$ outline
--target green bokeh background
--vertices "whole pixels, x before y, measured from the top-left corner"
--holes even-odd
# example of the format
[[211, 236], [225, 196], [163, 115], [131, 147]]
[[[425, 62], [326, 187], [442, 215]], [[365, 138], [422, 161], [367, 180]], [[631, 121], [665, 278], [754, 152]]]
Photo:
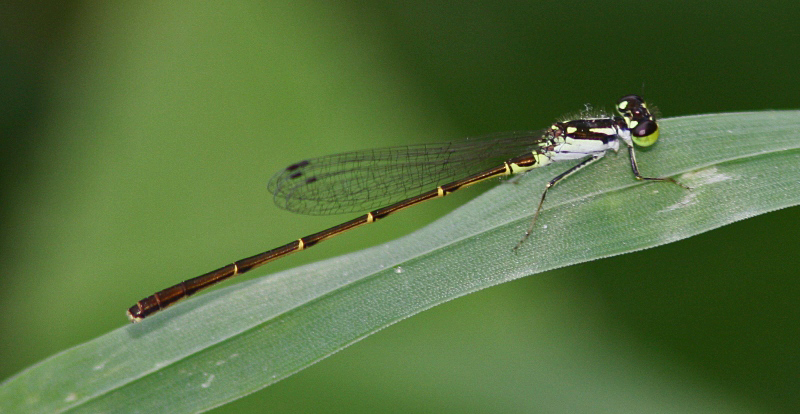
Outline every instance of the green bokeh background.
[[[347, 150], [449, 139], [507, 130], [540, 128], [588, 103], [609, 108], [620, 95], [640, 92], [660, 107], [664, 116], [717, 112], [799, 108], [800, 7], [796, 1], [512, 2], [494, 0], [473, 2], [245, 2], [173, 3], [49, 2], [6, 4], [0, 19], [1, 170], [0, 293], [0, 380], [38, 361], [125, 324], [124, 309], [157, 289], [350, 218], [299, 216], [274, 207], [265, 186], [271, 174], [293, 161]], [[798, 281], [800, 209], [796, 207], [737, 223], [678, 243], [525, 278], [462, 298], [403, 321], [273, 386], [221, 408], [216, 412], [673, 412], [677, 410], [783, 413], [800, 411], [800, 285]], [[253, 272], [251, 278], [388, 241], [424, 225], [481, 192], [485, 186], [421, 206]]]

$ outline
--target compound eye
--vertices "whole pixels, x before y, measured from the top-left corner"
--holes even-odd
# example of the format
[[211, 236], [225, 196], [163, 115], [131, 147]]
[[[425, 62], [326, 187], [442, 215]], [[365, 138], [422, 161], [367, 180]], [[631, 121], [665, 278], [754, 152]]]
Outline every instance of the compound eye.
[[657, 123], [652, 121], [646, 120], [647, 121], [640, 122], [632, 131], [633, 136], [640, 137], [644, 137], [652, 134], [657, 132], [658, 128]]
[[659, 136], [659, 130], [656, 121], [646, 120], [637, 124], [631, 131], [632, 139], [635, 144], [644, 147], [652, 145], [656, 142]]

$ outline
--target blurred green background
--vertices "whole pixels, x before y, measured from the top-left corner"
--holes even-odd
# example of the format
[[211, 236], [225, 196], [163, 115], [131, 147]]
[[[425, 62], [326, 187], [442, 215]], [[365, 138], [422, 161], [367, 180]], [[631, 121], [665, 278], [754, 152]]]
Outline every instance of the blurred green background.
[[[305, 217], [276, 209], [265, 187], [272, 173], [299, 159], [364, 148], [451, 139], [500, 131], [541, 128], [588, 103], [609, 108], [623, 94], [640, 93], [660, 107], [664, 117], [716, 112], [800, 108], [797, 67], [800, 50], [800, 8], [796, 1], [514, 2], [493, 0], [464, 3], [431, 1], [255, 2], [203, 3], [21, 2], [4, 4], [0, 19], [1, 173], [0, 306], [0, 379], [5, 379], [31, 364], [126, 324], [124, 311], [138, 299], [168, 285], [329, 226], [350, 217]], [[277, 384], [221, 408], [215, 412], [742, 412], [787, 413], [800, 411], [800, 321], [798, 269], [800, 210], [796, 207], [740, 222], [678, 243], [525, 278], [453, 301], [401, 322]], [[480, 188], [421, 206], [253, 272], [258, 276], [391, 240], [424, 225], [480, 193]]]

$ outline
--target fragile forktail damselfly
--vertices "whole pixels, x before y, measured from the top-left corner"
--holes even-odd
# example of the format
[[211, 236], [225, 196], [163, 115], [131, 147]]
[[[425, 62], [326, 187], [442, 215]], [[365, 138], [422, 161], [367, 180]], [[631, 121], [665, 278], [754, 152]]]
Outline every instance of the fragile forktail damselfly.
[[136, 322], [205, 288], [284, 256], [311, 247], [322, 241], [356, 227], [376, 221], [400, 210], [431, 199], [442, 197], [469, 185], [494, 177], [512, 175], [560, 161], [580, 160], [577, 164], [558, 175], [546, 184], [529, 227], [513, 250], [517, 250], [531, 234], [549, 189], [565, 178], [599, 160], [610, 150], [617, 151], [621, 142], [628, 147], [631, 168], [636, 180], [667, 181], [688, 188], [669, 177], [645, 177], [640, 174], [633, 145], [645, 147], [654, 144], [659, 137], [659, 126], [641, 96], [629, 95], [619, 99], [616, 109], [620, 116], [589, 117], [559, 122], [544, 130], [496, 134], [457, 142], [415, 145], [358, 151], [304, 160], [293, 164], [279, 172], [269, 181], [268, 188], [279, 207], [302, 214], [321, 215], [369, 211], [364, 215], [338, 225], [298, 239], [279, 247], [229, 264], [218, 269], [167, 288], [139, 301], [126, 312], [130, 320]]

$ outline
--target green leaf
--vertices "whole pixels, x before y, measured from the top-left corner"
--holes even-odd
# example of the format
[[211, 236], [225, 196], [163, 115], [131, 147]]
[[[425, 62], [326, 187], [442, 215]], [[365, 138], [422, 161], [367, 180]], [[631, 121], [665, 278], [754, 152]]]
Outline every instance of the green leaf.
[[673, 177], [692, 188], [691, 192], [669, 183], [648, 183], [633, 181], [624, 150], [568, 179], [551, 191], [533, 236], [515, 253], [511, 251], [529, 223], [545, 182], [569, 165], [546, 168], [527, 174], [514, 185], [500, 185], [431, 225], [408, 236], [366, 250], [235, 285], [188, 300], [135, 325], [130, 325], [54, 356], [9, 379], [0, 386], [0, 411], [56, 412], [70, 409], [77, 412], [117, 412], [135, 407], [142, 412], [206, 410], [248, 394], [284, 378], [389, 325], [438, 304], [493, 285], [551, 269], [646, 248], [686, 238], [743, 219], [800, 203], [800, 111], [734, 113], [663, 119], [661, 140], [653, 149], [637, 152], [643, 175]]

